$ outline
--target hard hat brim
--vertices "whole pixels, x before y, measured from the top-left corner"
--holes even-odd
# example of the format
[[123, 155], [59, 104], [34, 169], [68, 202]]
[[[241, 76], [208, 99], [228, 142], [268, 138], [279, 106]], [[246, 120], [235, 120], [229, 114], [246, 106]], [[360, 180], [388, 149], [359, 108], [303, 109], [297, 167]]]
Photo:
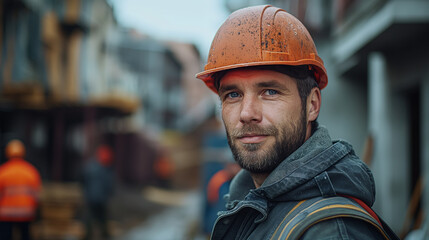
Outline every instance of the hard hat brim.
[[326, 70], [323, 65], [320, 65], [320, 63], [312, 59], [304, 59], [296, 61], [291, 62], [279, 61], [270, 61], [256, 62], [235, 64], [206, 70], [197, 74], [196, 73], [196, 78], [203, 80], [207, 87], [211, 89], [216, 95], [218, 92], [214, 83], [213, 74], [224, 71], [236, 69], [256, 66], [281, 65], [293, 66], [306, 65], [310, 65], [314, 68], [315, 76], [317, 82], [320, 89], [322, 89], [327, 86], [328, 81], [327, 77]]

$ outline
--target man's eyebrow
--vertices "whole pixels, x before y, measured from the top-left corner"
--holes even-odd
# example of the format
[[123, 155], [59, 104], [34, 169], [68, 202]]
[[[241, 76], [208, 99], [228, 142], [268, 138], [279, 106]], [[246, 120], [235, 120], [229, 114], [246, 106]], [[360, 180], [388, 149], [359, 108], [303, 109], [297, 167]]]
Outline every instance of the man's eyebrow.
[[218, 91], [219, 95], [220, 95], [225, 92], [231, 90], [239, 88], [234, 84], [230, 84], [232, 85], [222, 85], [220, 86]]
[[255, 84], [258, 86], [256, 87], [263, 88], [274, 88], [282, 90], [288, 90], [288, 89], [285, 85], [281, 84], [277, 81], [273, 81], [275, 80], [271, 81], [268, 81], [262, 82]]

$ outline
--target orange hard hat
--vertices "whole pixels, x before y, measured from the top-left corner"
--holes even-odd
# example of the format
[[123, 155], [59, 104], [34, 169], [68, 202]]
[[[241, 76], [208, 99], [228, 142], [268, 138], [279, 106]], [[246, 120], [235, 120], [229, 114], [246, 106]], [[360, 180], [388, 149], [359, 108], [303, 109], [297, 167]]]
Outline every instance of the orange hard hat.
[[315, 45], [309, 33], [302, 23], [293, 16], [282, 9], [267, 5], [244, 8], [233, 12], [218, 30], [215, 36], [210, 49], [207, 63], [203, 72], [197, 74], [196, 77], [204, 81], [207, 86], [217, 94], [217, 90], [214, 81], [213, 74], [221, 71], [245, 67], [267, 65], [290, 65], [294, 66], [303, 65], [308, 65], [313, 72], [320, 89], [323, 89], [327, 84], [327, 73], [322, 60], [318, 55]]
[[97, 158], [98, 160], [102, 165], [107, 166], [111, 165], [113, 158], [113, 153], [111, 149], [108, 145], [102, 145], [98, 147], [97, 152]]
[[5, 149], [5, 153], [7, 158], [12, 158], [17, 157], [21, 158], [25, 156], [25, 149], [24, 145], [21, 141], [17, 140], [11, 140], [7, 145]]

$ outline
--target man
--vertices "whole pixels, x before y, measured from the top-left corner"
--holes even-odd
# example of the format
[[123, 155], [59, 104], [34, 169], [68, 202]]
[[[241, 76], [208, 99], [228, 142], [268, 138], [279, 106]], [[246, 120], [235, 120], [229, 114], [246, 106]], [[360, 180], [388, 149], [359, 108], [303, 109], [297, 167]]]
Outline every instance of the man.
[[84, 167], [83, 172], [83, 179], [82, 179], [84, 194], [88, 209], [87, 215], [85, 220], [86, 228], [86, 239], [93, 239], [94, 230], [93, 225], [95, 221], [98, 225], [103, 239], [109, 239], [110, 237], [107, 221], [108, 221], [108, 202], [113, 193], [113, 173], [111, 168], [113, 157], [113, 153], [110, 147], [106, 145], [100, 145], [97, 149], [95, 159], [91, 159]]
[[8, 161], [0, 166], [0, 239], [9, 240], [18, 238], [14, 234], [19, 233], [22, 239], [27, 240], [31, 238], [29, 224], [35, 219], [38, 202], [38, 197], [41, 186], [41, 181], [39, 173], [36, 168], [24, 160], [25, 154], [25, 148], [23, 143], [18, 140], [12, 140], [6, 145], [5, 152]]
[[375, 192], [372, 174], [365, 164], [358, 159], [350, 145], [343, 141], [332, 141], [326, 129], [317, 125], [321, 102], [321, 91], [327, 84], [327, 74], [322, 61], [318, 55], [311, 36], [301, 22], [283, 10], [270, 6], [257, 6], [239, 10], [231, 14], [218, 31], [213, 41], [205, 70], [197, 75], [212, 90], [219, 95], [222, 106], [222, 116], [226, 129], [229, 144], [235, 159], [244, 170], [236, 176], [231, 184], [226, 211], [220, 212], [212, 233], [212, 239], [394, 239], [394, 235], [386, 225], [382, 223], [370, 208], [375, 201]]

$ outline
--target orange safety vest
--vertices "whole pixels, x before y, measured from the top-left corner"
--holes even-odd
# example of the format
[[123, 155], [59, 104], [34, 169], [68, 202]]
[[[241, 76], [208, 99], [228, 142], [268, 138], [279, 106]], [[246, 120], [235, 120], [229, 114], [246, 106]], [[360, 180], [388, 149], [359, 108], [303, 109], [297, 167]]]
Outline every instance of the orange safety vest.
[[38, 196], [41, 186], [41, 181], [39, 173], [35, 167], [23, 159], [19, 158], [12, 158], [2, 165], [0, 167], [0, 221], [30, 221], [34, 219], [36, 211]]

